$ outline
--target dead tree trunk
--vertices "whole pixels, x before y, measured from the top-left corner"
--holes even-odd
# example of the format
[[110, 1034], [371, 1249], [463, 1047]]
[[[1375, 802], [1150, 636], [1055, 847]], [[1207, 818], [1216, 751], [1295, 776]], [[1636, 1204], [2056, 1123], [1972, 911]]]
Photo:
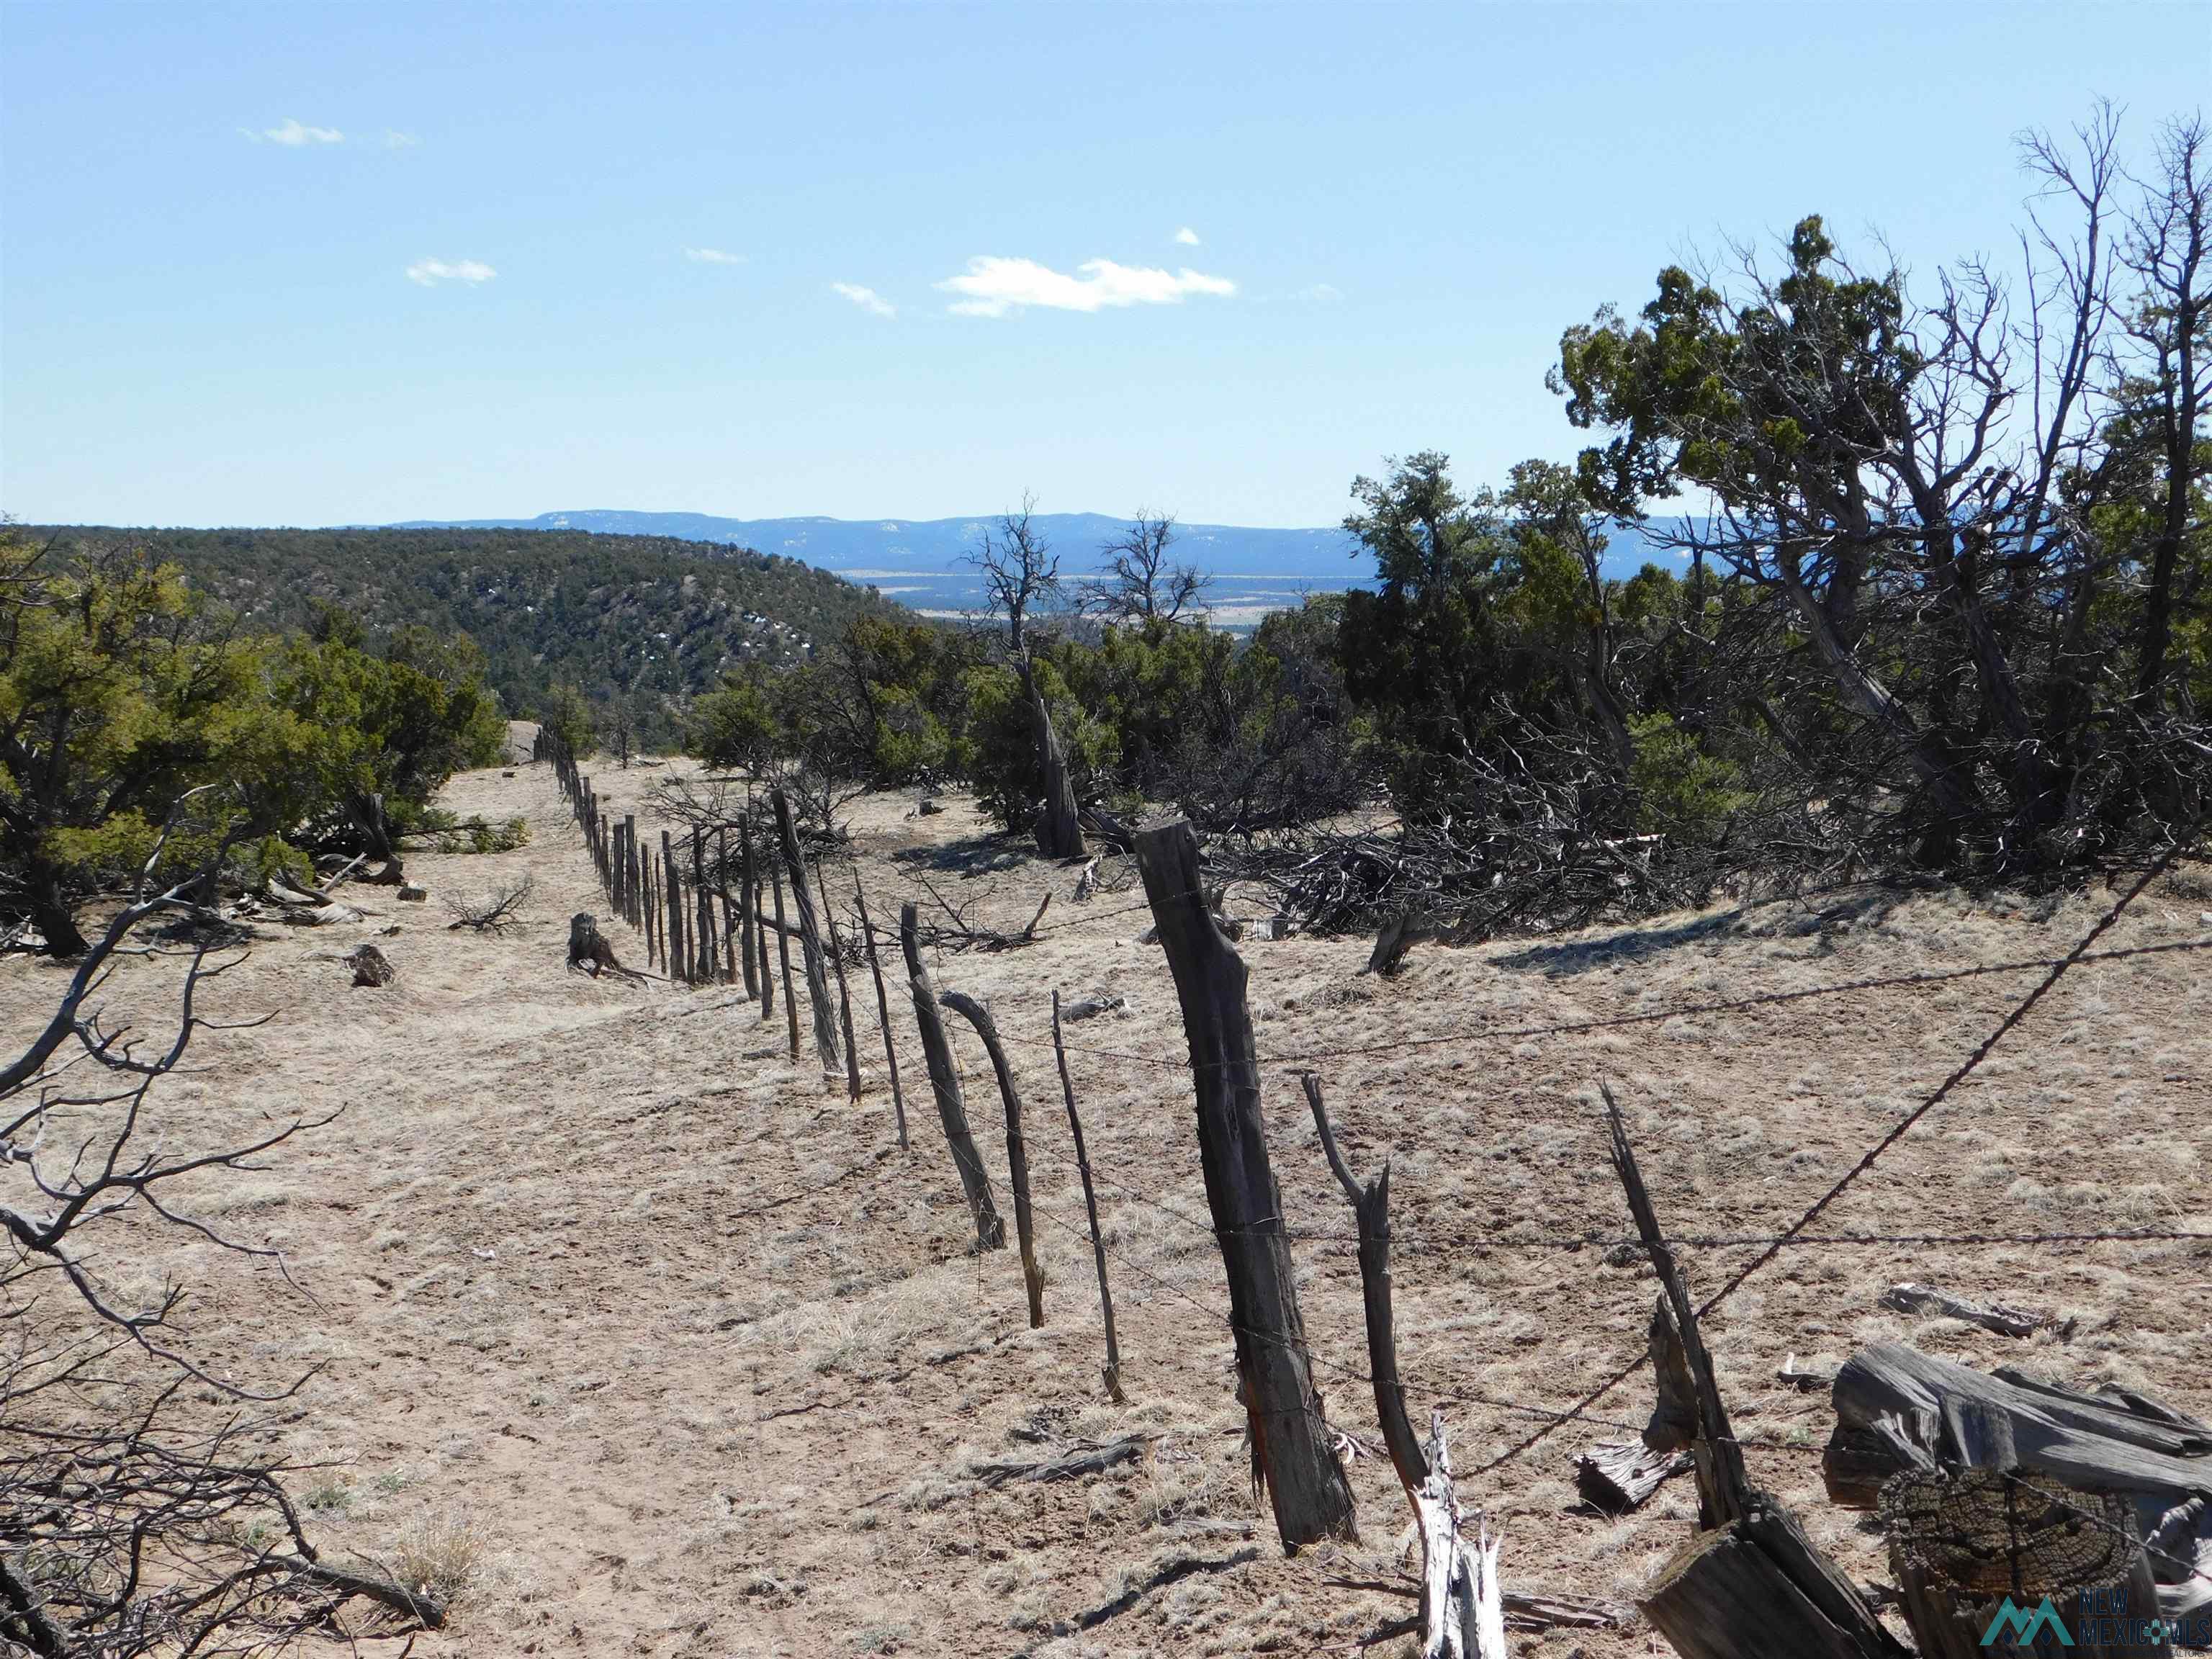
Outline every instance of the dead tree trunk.
[[1054, 1048], [1079, 1174], [1085, 1194], [1088, 1223], [1100, 1293], [1106, 1356], [1102, 1378], [1109, 1399], [1116, 1404], [1127, 1403], [1120, 1379], [1120, 1355], [1094, 1186], [1061, 1033], [1060, 994], [1056, 989], [1053, 994], [1053, 1024]]
[[831, 1002], [820, 930], [786, 793], [780, 786], [771, 792], [782, 857], [789, 877], [800, 936], [818, 1060], [823, 1072], [833, 1074], [842, 1068], [836, 1018]]
[[757, 945], [756, 916], [757, 907], [757, 872], [749, 818], [740, 823], [742, 873], [739, 899], [740, 923], [739, 949], [744, 985], [748, 994], [763, 998], [763, 1018], [768, 1017], [764, 985], [764, 960], [756, 960]]
[[892, 1093], [898, 1142], [902, 1151], [908, 1147], [908, 1137], [903, 1106], [902, 1087], [892, 1033], [890, 1029], [887, 994], [879, 963], [877, 945], [856, 866], [854, 872], [856, 902], [867, 958], [878, 1000], [879, 1021]]
[[934, 986], [921, 956], [915, 904], [908, 901], [902, 908], [901, 941], [928, 1072], [945, 1131], [976, 1227], [979, 1250], [1003, 1249], [1004, 1230], [967, 1119], [958, 1075], [939, 1012]]
[[1000, 1091], [1006, 1121], [1006, 1139], [1018, 1247], [1024, 1270], [1030, 1328], [1041, 1328], [1045, 1322], [1042, 1300], [1043, 1278], [1036, 1253], [1026, 1146], [1023, 1133], [1022, 1105], [994, 1020], [985, 1006], [966, 994], [950, 991], [941, 994], [939, 1001], [967, 1018], [983, 1043]]
[[769, 870], [770, 884], [774, 897], [774, 912], [791, 1060], [795, 1064], [799, 1056], [799, 1038], [796, 1004], [793, 988], [788, 932], [787, 925], [781, 871], [772, 859]]
[[1194, 1079], [1199, 1146], [1207, 1194], [1227, 1279], [1237, 1358], [1251, 1439], [1255, 1480], [1267, 1486], [1285, 1553], [1322, 1539], [1356, 1537], [1353, 1501], [1314, 1385], [1279, 1198], [1268, 1154], [1243, 962], [1218, 929], [1204, 901], [1195, 836], [1188, 823], [1176, 820], [1137, 834], [1137, 857], [1151, 909], [1176, 985]]
[[1024, 659], [1019, 672], [1030, 704], [1044, 785], [1044, 796], [1035, 829], [1038, 847], [1048, 858], [1083, 857], [1086, 849], [1064, 748], [1055, 731], [1032, 666]]
[[828, 891], [823, 867], [817, 860], [816, 872], [829, 938], [830, 957], [837, 984], [839, 1019], [843, 1048], [848, 1098], [856, 1103], [862, 1097], [861, 1079], [854, 1036], [848, 986], [833, 902]]

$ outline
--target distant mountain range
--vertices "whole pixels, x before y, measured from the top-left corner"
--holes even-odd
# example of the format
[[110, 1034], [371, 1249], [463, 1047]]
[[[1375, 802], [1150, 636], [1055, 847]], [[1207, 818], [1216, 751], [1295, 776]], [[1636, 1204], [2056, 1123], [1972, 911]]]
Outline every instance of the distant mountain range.
[[[839, 574], [922, 611], [945, 612], [973, 609], [980, 595], [965, 556], [976, 550], [996, 515], [930, 520], [850, 520], [823, 517], [742, 520], [694, 513], [586, 510], [544, 514], [532, 518], [410, 521], [391, 528], [563, 531], [662, 537], [740, 546], [781, 556]], [[1373, 561], [1340, 526], [1308, 529], [1178, 524], [1176, 554], [1214, 578], [1208, 602], [1231, 624], [1291, 603], [1304, 591], [1338, 591], [1372, 581]], [[1103, 546], [1130, 521], [1097, 514], [1038, 514], [1032, 522], [1062, 557], [1064, 574], [1079, 578], [1103, 568]], [[1626, 578], [1654, 555], [1632, 529], [1617, 530], [1606, 562], [1607, 574]]]

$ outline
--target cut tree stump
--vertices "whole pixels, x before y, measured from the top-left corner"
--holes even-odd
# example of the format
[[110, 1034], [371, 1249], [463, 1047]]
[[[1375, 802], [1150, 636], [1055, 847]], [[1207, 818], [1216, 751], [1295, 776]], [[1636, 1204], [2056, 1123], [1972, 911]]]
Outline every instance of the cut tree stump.
[[597, 979], [605, 971], [634, 981], [642, 981], [645, 975], [620, 963], [611, 945], [599, 931], [594, 916], [590, 913], [577, 913], [572, 917], [567, 965], [570, 971], [582, 971]]
[[[1976, 1659], [1990, 1653], [2066, 1654], [2069, 1659], [2167, 1659], [2172, 1646], [2143, 1629], [2160, 1617], [2149, 1559], [2136, 1534], [2134, 1505], [2122, 1494], [2081, 1492], [1994, 1468], [1899, 1474], [1882, 1489], [1881, 1515], [1905, 1615], [1924, 1659]], [[2044, 1623], [2046, 1600], [2057, 1628]]]
[[1199, 1149], [1211, 1213], [1227, 1278], [1231, 1326], [1257, 1482], [1266, 1485], [1286, 1553], [1324, 1539], [1355, 1537], [1354, 1502], [1314, 1383], [1296, 1288], [1295, 1270], [1267, 1147], [1244, 964], [1222, 934], [1205, 901], [1195, 832], [1178, 819], [1138, 832], [1135, 848], [1144, 887], [1177, 990], [1194, 1085]]
[[928, 1073], [946, 1138], [976, 1226], [978, 1250], [1003, 1249], [1006, 1233], [968, 1121], [959, 1077], [940, 1013], [935, 988], [920, 952], [916, 905], [909, 900], [902, 906], [901, 940]]
[[1693, 1467], [1693, 1459], [1685, 1451], [1659, 1452], [1637, 1440], [1597, 1442], [1577, 1460], [1577, 1487], [1583, 1498], [1609, 1515], [1626, 1514], [1642, 1505], [1667, 1480]]
[[357, 988], [383, 988], [390, 985], [396, 980], [396, 969], [381, 950], [373, 944], [365, 942], [357, 945], [344, 959], [353, 970], [352, 984]]

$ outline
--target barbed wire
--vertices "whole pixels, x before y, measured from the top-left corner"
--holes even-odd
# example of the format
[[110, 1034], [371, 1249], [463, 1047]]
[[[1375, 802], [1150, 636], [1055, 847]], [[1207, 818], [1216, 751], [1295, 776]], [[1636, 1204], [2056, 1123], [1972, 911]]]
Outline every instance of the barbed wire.
[[[1995, 1048], [2118, 921], [2137, 896], [2172, 865], [2179, 849], [2175, 848], [2152, 862], [2136, 882], [2111, 905], [2067, 956], [2058, 960], [2033, 990], [2012, 1007], [1971, 1054], [1914, 1109], [1888, 1131], [1784, 1231], [1700, 1305], [1698, 1316], [1705, 1317], [1778, 1255], [1785, 1241], [1800, 1234], [1863, 1175], [1970, 1076]], [[1589, 1391], [1561, 1421], [1546, 1425], [1469, 1473], [1470, 1477], [1491, 1473], [1518, 1459], [1640, 1370], [1646, 1359], [1638, 1354]]]

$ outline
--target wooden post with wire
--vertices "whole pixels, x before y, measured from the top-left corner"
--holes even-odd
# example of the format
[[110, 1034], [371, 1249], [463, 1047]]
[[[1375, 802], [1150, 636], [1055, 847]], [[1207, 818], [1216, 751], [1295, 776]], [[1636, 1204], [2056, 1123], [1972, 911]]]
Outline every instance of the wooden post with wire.
[[966, 1116], [963, 1091], [939, 1009], [935, 988], [920, 951], [916, 905], [909, 901], [902, 907], [901, 942], [929, 1075], [943, 1127], [976, 1228], [978, 1250], [1003, 1249], [1005, 1231]]
[[1287, 1553], [1322, 1540], [1357, 1537], [1353, 1499], [1316, 1389], [1297, 1295], [1295, 1270], [1268, 1152], [1243, 964], [1206, 905], [1195, 832], [1187, 822], [1175, 820], [1139, 831], [1135, 838], [1138, 866], [1180, 1000], [1195, 1091], [1199, 1150], [1213, 1224], [1226, 1273], [1241, 1390], [1250, 1433], [1254, 1478], [1271, 1496], [1279, 1535]]
[[856, 902], [867, 961], [872, 976], [885, 1054], [892, 1093], [898, 1143], [902, 1151], [908, 1148], [908, 1139], [899, 1066], [890, 1024], [887, 994], [880, 965], [874, 931], [868, 914], [856, 864], [854, 872]]
[[1127, 1403], [1120, 1373], [1120, 1354], [1094, 1185], [1062, 1036], [1060, 994], [1056, 988], [1053, 994], [1053, 1029], [1054, 1049], [1083, 1189], [1100, 1294], [1106, 1358], [1102, 1375], [1109, 1400], [1117, 1404]]
[[1040, 1328], [1045, 1322], [1042, 1299], [1043, 1277], [1036, 1252], [1026, 1145], [1023, 1127], [1023, 1109], [995, 1024], [987, 1007], [967, 994], [949, 990], [940, 995], [939, 1001], [967, 1019], [983, 1043], [1001, 1094], [1006, 1123], [1006, 1142], [1019, 1254], [1023, 1263], [1030, 1328]]

